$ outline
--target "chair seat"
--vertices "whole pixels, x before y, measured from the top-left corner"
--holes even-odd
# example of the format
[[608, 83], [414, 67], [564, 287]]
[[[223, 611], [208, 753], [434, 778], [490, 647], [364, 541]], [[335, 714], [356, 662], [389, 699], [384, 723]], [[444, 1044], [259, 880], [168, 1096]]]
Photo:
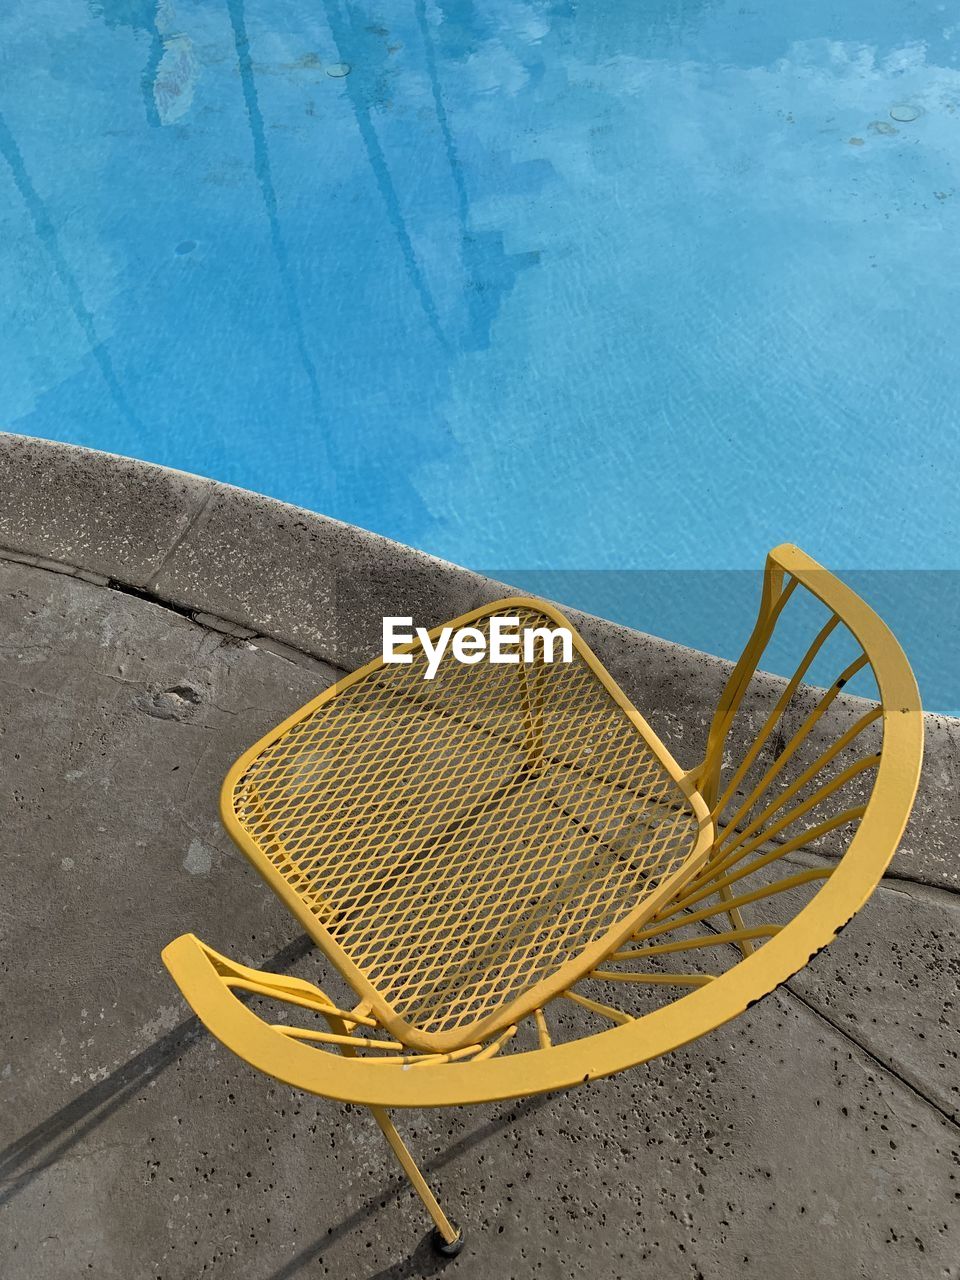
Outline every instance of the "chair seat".
[[[388, 1030], [408, 1045], [445, 1051], [475, 1042], [510, 1024], [588, 971], [642, 924], [699, 867], [711, 843], [706, 808], [665, 749], [579, 637], [574, 636], [573, 661], [547, 661], [543, 646], [529, 663], [463, 665], [450, 655], [428, 681], [423, 648], [408, 645], [411, 663], [371, 663], [309, 704], [243, 756], [225, 782], [223, 814], [233, 836]], [[487, 634], [491, 615], [517, 617], [522, 627], [555, 628], [564, 618], [538, 602], [516, 599], [497, 603], [460, 620]]]

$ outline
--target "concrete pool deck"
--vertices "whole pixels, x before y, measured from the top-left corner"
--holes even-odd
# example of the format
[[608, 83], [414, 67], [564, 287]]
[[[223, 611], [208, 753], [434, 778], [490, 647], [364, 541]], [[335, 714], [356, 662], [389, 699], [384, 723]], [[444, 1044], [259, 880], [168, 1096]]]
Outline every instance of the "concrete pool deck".
[[[960, 903], [956, 841], [960, 816], [960, 722], [932, 715], [918, 806], [889, 875], [843, 935], [789, 983], [731, 1024], [676, 1054], [578, 1092], [460, 1111], [398, 1113], [398, 1124], [450, 1212], [468, 1227], [468, 1247], [452, 1262], [432, 1256], [421, 1209], [365, 1113], [294, 1092], [253, 1072], [210, 1038], [181, 1001], [158, 957], [162, 945], [185, 930], [258, 967], [314, 973], [310, 946], [219, 828], [216, 793], [229, 763], [262, 732], [377, 649], [382, 613], [405, 613], [430, 626], [504, 593], [502, 585], [333, 521], [193, 476], [49, 442], [0, 435], [0, 537], [4, 873], [2, 950], [5, 1047], [0, 1057], [0, 1273], [9, 1280], [65, 1277], [288, 1280], [293, 1277], [548, 1276], [814, 1278], [960, 1277]], [[593, 619], [577, 619], [609, 668], [683, 763], [695, 760], [727, 663]]]

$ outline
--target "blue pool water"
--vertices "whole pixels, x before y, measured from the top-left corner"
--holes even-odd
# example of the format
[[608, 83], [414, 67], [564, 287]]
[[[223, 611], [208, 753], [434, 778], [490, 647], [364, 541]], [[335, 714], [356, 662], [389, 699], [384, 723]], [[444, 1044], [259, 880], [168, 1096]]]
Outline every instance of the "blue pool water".
[[744, 576], [719, 573], [758, 566], [766, 547], [789, 538], [839, 570], [850, 570], [903, 636], [931, 708], [960, 712], [960, 679], [952, 667], [958, 618], [960, 219], [960, 13], [946, 4], [813, 0], [794, 5], [703, 0], [5, 0], [0, 16], [0, 423], [8, 429], [127, 453], [259, 489], [697, 646], [733, 653], [747, 618], [726, 619]]

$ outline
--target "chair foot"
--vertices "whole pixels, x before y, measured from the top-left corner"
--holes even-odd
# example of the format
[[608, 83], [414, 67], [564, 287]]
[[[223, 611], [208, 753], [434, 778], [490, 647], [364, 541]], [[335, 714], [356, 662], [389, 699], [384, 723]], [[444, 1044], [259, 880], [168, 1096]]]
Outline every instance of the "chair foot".
[[465, 1236], [464, 1230], [455, 1221], [451, 1220], [451, 1225], [457, 1230], [457, 1236], [452, 1242], [448, 1242], [436, 1227], [432, 1233], [431, 1240], [434, 1251], [444, 1257], [453, 1257], [459, 1254], [463, 1247]]

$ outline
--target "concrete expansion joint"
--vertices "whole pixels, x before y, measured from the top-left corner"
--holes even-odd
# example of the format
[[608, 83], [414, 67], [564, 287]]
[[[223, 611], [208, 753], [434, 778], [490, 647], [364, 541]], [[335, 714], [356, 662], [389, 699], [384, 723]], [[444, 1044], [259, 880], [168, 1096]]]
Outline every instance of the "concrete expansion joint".
[[[944, 896], [952, 909], [960, 898], [960, 888], [916, 875], [910, 875], [889, 866], [881, 878], [880, 884], [890, 892], [899, 893], [916, 900], [925, 901], [933, 905], [944, 906]], [[795, 850], [784, 856], [784, 861], [802, 867], [822, 866], [836, 861], [835, 857], [817, 853], [811, 850]], [[774, 836], [769, 839], [770, 848], [787, 843], [783, 836]], [[744, 824], [738, 824], [734, 829], [740, 831]]]
[[238, 623], [203, 610], [196, 610], [180, 605], [150, 589], [91, 571], [75, 565], [0, 547], [0, 561], [22, 564], [41, 570], [75, 578], [117, 593], [135, 597], [184, 618], [204, 628], [241, 641], [247, 641], [259, 649], [299, 666], [320, 670], [332, 668], [339, 673], [346, 674], [345, 670], [332, 663], [320, 660], [312, 654]]
[[248, 641], [257, 648], [298, 666], [320, 671], [333, 670], [338, 676], [348, 674], [347, 670], [328, 659], [323, 660], [293, 646], [257, 632], [251, 632]]
[[[786, 991], [789, 995], [818, 1019], [825, 1023], [844, 1039], [848, 1041], [869, 1059], [879, 1070], [892, 1077], [930, 1108], [955, 1131], [960, 1132], [960, 1119], [939, 1104], [920, 1088], [918, 1084], [890, 1062], [880, 1057], [860, 1038], [852, 1034], [849, 1029], [827, 1015], [823, 1008], [814, 1004], [795, 988], [796, 977], [788, 980], [781, 989]], [[809, 963], [815, 963], [815, 959]]]
[[[866, 1057], [881, 1071], [907, 1089], [932, 1110], [953, 1129], [960, 1131], [960, 1117], [941, 1105], [925, 1091], [917, 1079], [881, 1055], [862, 1038], [852, 1033], [848, 1027], [829, 1014], [823, 1006], [807, 998], [799, 988], [805, 970], [801, 971], [768, 993], [764, 1000], [770, 999], [778, 991], [783, 998], [792, 999]], [[801, 865], [809, 865], [815, 861], [824, 862], [815, 855], [802, 856], [788, 855], [784, 861]], [[819, 952], [810, 958], [806, 968], [812, 970], [816, 965], [821, 953]], [[715, 923], [705, 922], [707, 928], [714, 932], [720, 931]], [[839, 932], [857, 923], [855, 916]], [[751, 1002], [748, 1008], [760, 1002]]]
[[902, 894], [908, 897], [942, 905], [942, 897], [960, 901], [960, 888], [905, 874], [888, 868], [880, 883], [891, 892]]
[[40, 569], [71, 576], [78, 576], [80, 571], [77, 566], [64, 563], [53, 559], [29, 554], [8, 548], [0, 548], [0, 558], [15, 563], [19, 563]]
[[216, 493], [216, 487], [214, 482], [210, 482], [207, 491], [195, 510], [186, 521], [180, 533], [175, 537], [161, 557], [160, 561], [146, 584], [148, 590], [155, 591], [165, 568], [176, 552], [189, 536], [202, 522], [204, 515], [208, 512]]

